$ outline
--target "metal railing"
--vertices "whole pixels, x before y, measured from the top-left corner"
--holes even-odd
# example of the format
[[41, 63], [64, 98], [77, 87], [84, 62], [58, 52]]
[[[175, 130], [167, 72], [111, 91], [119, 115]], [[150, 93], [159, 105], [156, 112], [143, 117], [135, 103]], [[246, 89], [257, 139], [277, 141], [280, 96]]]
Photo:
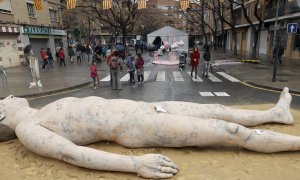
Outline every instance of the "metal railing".
[[[279, 8], [278, 15], [281, 16], [288, 15], [293, 13], [300, 12], [300, 7], [299, 9], [298, 5], [296, 1], [282, 5], [279, 6]], [[276, 7], [271, 7], [273, 8], [266, 9], [264, 13], [264, 19], [266, 19], [275, 18], [276, 16]]]

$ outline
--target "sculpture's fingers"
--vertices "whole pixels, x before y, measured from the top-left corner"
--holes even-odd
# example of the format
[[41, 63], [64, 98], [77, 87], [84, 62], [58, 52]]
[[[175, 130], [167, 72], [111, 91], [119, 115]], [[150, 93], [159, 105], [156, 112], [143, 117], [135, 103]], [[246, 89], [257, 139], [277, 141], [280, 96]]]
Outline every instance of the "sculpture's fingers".
[[179, 169], [175, 164], [167, 161], [163, 161], [161, 166], [166, 167], [170, 167], [177, 170], [178, 172]]
[[173, 163], [171, 159], [165, 156], [161, 155], [160, 156], [161, 158], [165, 160]]
[[173, 174], [165, 173], [159, 173], [159, 172], [155, 174], [155, 177], [158, 179], [165, 178], [169, 178], [173, 176]]
[[174, 174], [178, 173], [178, 170], [174, 168], [170, 167], [160, 167], [160, 171], [163, 173], [170, 173]]

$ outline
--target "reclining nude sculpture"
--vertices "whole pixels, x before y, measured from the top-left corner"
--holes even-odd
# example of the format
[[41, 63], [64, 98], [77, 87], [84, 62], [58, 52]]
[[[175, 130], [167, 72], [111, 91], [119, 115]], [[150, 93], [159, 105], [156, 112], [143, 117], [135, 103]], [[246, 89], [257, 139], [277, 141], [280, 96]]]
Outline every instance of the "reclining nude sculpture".
[[[284, 151], [295, 151], [300, 150], [300, 137], [263, 130], [249, 129], [244, 126], [253, 126], [265, 123], [272, 122], [287, 124], [292, 124], [294, 120], [290, 112], [290, 105], [292, 97], [289, 93], [288, 88], [284, 88], [276, 105], [271, 109], [264, 111], [235, 109], [217, 104], [201, 104], [186, 102], [179, 102], [173, 101], [157, 103], [147, 103], [121, 99], [115, 99], [109, 100], [98, 97], [76, 98], [70, 97], [61, 99], [49, 104], [38, 110], [30, 108], [27, 99], [10, 96], [0, 101], [0, 141], [8, 140], [15, 134], [26, 148], [40, 155], [64, 161], [77, 166], [98, 170], [132, 172], [146, 178], [170, 178], [180, 170], [168, 157], [158, 154], [149, 154], [137, 156], [120, 155], [106, 152], [83, 146], [89, 144], [104, 140], [117, 142], [121, 145], [132, 148], [147, 147], [173, 147], [196, 146], [200, 147], [217, 145], [226, 146], [237, 146], [250, 150], [265, 153], [270, 153]], [[159, 112], [155, 111], [156, 104], [160, 105], [166, 112]]]

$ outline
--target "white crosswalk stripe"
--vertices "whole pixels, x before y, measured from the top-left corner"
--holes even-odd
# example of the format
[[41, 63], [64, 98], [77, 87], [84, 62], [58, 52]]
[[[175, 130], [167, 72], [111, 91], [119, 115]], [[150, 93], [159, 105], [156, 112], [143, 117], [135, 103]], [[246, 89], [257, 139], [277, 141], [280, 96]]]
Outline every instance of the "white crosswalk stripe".
[[[197, 74], [197, 78], [193, 77], [192, 76], [192, 81], [197, 82], [203, 82], [203, 81]], [[187, 71], [187, 73], [189, 76], [190, 78], [190, 72]]]
[[148, 77], [149, 79], [150, 72], [151, 71], [144, 71], [144, 81], [147, 81]]
[[175, 71], [173, 72], [174, 80], [177, 81], [184, 81], [184, 80], [180, 72], [179, 71]]
[[209, 79], [213, 82], [222, 82], [220, 79], [213, 75], [214, 74], [209, 73], [208, 76], [209, 76], [208, 79]]
[[157, 75], [156, 81], [165, 81], [166, 77], [165, 79], [165, 71], [159, 71]]
[[226, 97], [231, 96], [225, 92], [200, 92], [198, 93], [202, 96], [210, 96], [208, 97], [215, 96], [222, 97]]
[[[194, 82], [201, 82], [205, 81], [199, 76], [196, 77], [198, 78], [193, 77], [191, 78], [190, 76], [190, 72], [187, 71], [188, 77], [188, 78], [182, 74], [183, 72], [178, 71], [174, 71], [172, 72], [174, 79], [174, 81], [179, 82], [185, 81], [189, 79], [193, 79], [191, 80]], [[217, 74], [226, 79], [232, 82], [239, 82], [241, 81], [223, 72], [216, 72]], [[160, 82], [165, 81], [166, 81], [166, 71], [158, 71], [157, 74], [156, 81]], [[203, 79], [207, 79], [213, 82], [223, 82], [223, 81], [214, 75], [210, 73], [209, 72], [209, 77]], [[125, 82], [129, 81], [130, 77], [128, 72], [121, 77], [120, 81]], [[151, 71], [144, 71], [144, 81], [147, 81], [151, 73]], [[103, 82], [107, 82], [111, 80], [110, 75], [108, 75], [102, 79], [100, 80]], [[136, 74], [135, 75], [136, 77]]]
[[99, 81], [103, 82], [110, 81], [111, 77], [110, 79], [110, 75], [107, 76]]
[[217, 72], [218, 74], [231, 81], [232, 82], [239, 82], [241, 81], [223, 72]]
[[121, 82], [125, 82], [129, 81], [130, 77], [129, 73], [126, 73], [120, 80]]

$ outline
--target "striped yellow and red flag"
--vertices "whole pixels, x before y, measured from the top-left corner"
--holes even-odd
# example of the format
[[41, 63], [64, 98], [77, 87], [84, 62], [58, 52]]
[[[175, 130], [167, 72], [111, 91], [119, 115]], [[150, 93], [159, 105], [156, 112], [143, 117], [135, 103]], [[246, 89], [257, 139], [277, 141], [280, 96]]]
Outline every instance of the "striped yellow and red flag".
[[112, 0], [103, 0], [103, 9], [106, 10], [112, 8]]
[[67, 9], [74, 9], [76, 6], [76, 0], [67, 0]]
[[181, 9], [185, 11], [189, 6], [189, 0], [180, 0], [180, 5]]
[[34, 0], [34, 4], [35, 8], [37, 11], [42, 10], [43, 10], [42, 1], [43, 0]]
[[138, 9], [145, 9], [146, 7], [146, 0], [138, 0]]

